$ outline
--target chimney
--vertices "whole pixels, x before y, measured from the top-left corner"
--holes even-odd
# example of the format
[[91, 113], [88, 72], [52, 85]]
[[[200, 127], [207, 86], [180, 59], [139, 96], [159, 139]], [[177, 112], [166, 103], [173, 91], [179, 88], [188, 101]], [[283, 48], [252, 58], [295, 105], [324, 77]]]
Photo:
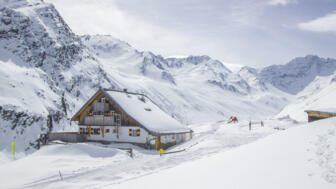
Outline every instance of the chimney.
[[127, 88], [124, 88], [123, 91], [126, 92], [127, 92]]

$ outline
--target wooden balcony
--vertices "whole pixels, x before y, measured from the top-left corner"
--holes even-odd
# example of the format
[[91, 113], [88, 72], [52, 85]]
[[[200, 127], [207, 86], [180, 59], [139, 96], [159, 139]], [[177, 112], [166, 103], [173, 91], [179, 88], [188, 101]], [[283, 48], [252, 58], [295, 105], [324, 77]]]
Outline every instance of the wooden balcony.
[[92, 115], [94, 116], [86, 116], [80, 124], [81, 125], [100, 126], [111, 126], [115, 125], [115, 121], [114, 116], [97, 115]]

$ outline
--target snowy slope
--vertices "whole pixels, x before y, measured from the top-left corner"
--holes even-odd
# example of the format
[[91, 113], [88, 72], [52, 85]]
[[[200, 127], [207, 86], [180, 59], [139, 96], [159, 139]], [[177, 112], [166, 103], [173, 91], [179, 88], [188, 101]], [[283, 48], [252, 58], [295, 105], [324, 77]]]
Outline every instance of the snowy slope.
[[289, 116], [293, 119], [300, 121], [307, 121], [307, 115], [303, 110], [311, 110], [328, 111], [329, 109], [333, 109], [333, 112], [336, 111], [336, 103], [335, 99], [336, 95], [336, 74], [326, 77], [318, 77], [311, 83], [302, 91], [296, 95], [296, 99], [293, 103], [286, 106], [276, 117], [284, 117]]
[[336, 184], [336, 160], [335, 156], [336, 150], [332, 146], [336, 146], [336, 118], [319, 121], [313, 123], [291, 129], [275, 134], [264, 139], [214, 156], [201, 159], [193, 162], [189, 162], [174, 168], [162, 171], [161, 172], [112, 186], [115, 188], [154, 188], [154, 186], [160, 186], [160, 188], [179, 188], [183, 187], [194, 188], [256, 188], [260, 189], [265, 188], [313, 188], [335, 188]]

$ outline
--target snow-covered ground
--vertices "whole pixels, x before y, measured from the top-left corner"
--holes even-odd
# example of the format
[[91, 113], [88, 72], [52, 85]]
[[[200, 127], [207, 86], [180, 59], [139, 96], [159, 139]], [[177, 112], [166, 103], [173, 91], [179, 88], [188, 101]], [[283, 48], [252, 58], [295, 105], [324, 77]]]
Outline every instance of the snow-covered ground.
[[107, 185], [106, 188], [153, 188], [157, 186], [168, 189], [185, 187], [190, 188], [256, 188], [260, 189], [277, 188], [295, 189], [300, 188], [336, 188], [336, 118], [332, 118], [304, 125], [271, 135], [261, 140], [227, 151], [208, 157], [181, 165], [171, 169], [164, 170], [159, 173], [121, 183], [116, 185]]
[[[201, 159], [216, 156], [220, 153], [226, 151], [230, 151], [236, 147], [253, 142], [264, 137], [297, 125], [289, 121], [270, 120], [264, 120], [265, 127], [261, 127], [260, 120], [255, 120], [251, 131], [248, 130], [248, 121], [242, 121], [237, 124], [227, 124], [226, 120], [210, 124], [206, 124], [192, 125], [195, 135], [193, 139], [185, 143], [169, 149], [168, 151], [186, 150], [182, 152], [159, 156], [158, 152], [146, 150], [126, 144], [120, 145], [115, 144], [105, 145], [94, 143], [68, 144], [53, 144], [42, 147], [42, 149], [30, 155], [13, 160], [8, 154], [4, 157], [4, 151], [0, 157], [3, 163], [0, 166], [0, 177], [4, 177], [8, 178], [1, 183], [4, 188], [60, 188], [64, 187], [69, 188], [93, 188], [114, 187], [114, 184], [122, 183], [126, 183], [130, 180], [151, 174], [159, 174], [163, 170], [170, 169], [188, 162], [195, 162]], [[134, 158], [129, 157], [128, 152], [116, 149], [116, 147], [133, 147]], [[59, 171], [61, 172], [64, 180], [60, 180]]]

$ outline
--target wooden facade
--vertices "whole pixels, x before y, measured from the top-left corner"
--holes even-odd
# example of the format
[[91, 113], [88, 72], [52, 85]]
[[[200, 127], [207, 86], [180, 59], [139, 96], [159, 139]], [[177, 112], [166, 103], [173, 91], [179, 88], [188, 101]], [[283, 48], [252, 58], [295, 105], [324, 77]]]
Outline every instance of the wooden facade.
[[306, 110], [305, 112], [307, 113], [308, 117], [308, 122], [310, 122], [318, 120], [332, 117], [336, 117], [336, 112], [321, 111], [311, 110]]

